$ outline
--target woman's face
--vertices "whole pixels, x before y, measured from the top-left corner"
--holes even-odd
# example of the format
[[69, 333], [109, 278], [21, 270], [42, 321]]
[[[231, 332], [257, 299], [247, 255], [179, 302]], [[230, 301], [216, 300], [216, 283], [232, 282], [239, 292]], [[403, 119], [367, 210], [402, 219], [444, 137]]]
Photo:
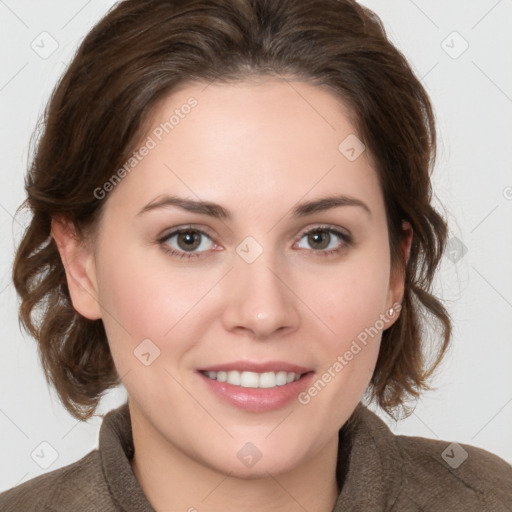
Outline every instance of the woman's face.
[[332, 94], [307, 83], [270, 80], [226, 85], [190, 84], [164, 100], [158, 109], [135, 157], [118, 176], [127, 175], [108, 193], [95, 245], [83, 267], [91, 285], [86, 295], [72, 289], [74, 306], [86, 316], [103, 319], [115, 365], [130, 397], [132, 420], [167, 453], [179, 452], [203, 466], [245, 477], [289, 471], [335, 445], [338, 431], [356, 407], [370, 380], [376, 363], [382, 331], [391, 326], [398, 316], [387, 311], [402, 299], [403, 281], [392, 276], [385, 211], [377, 174], [342, 105]]

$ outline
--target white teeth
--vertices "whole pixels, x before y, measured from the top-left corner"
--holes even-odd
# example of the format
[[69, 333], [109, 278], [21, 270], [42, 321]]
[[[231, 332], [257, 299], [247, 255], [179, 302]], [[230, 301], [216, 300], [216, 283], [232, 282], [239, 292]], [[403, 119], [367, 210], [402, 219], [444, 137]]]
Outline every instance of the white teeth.
[[241, 379], [240, 372], [236, 371], [229, 371], [227, 375], [227, 382], [234, 385], [240, 385], [241, 383]]
[[259, 376], [257, 373], [253, 372], [241, 372], [240, 379], [240, 386], [248, 388], [255, 388], [259, 387]]
[[283, 371], [281, 371], [276, 374], [276, 384], [280, 386], [283, 385], [285, 385], [287, 381], [287, 372]]
[[266, 373], [262, 373], [259, 377], [259, 387], [264, 388], [271, 388], [276, 386], [276, 378], [275, 373], [271, 372], [264, 372]]
[[237, 371], [217, 371], [202, 372], [212, 380], [217, 380], [220, 382], [226, 382], [230, 384], [247, 388], [273, 388], [277, 386], [285, 385], [300, 379], [301, 375], [293, 372], [288, 372], [284, 371], [259, 373], [246, 371], [241, 372]]

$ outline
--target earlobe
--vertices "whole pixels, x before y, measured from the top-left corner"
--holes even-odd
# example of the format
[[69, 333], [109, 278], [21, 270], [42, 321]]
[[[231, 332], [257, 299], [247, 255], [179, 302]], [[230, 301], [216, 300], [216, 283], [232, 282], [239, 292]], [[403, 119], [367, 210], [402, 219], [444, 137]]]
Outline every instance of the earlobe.
[[86, 318], [93, 320], [101, 318], [101, 311], [99, 305], [93, 251], [77, 234], [71, 221], [53, 218], [51, 226], [51, 234], [57, 246], [66, 274], [66, 278], [70, 295], [74, 309]]

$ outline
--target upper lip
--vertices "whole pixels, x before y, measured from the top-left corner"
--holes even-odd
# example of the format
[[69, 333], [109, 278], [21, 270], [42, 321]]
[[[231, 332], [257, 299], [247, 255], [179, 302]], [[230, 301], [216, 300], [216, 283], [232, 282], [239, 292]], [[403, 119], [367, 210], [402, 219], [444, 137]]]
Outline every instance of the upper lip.
[[231, 371], [235, 370], [242, 371], [249, 371], [259, 373], [285, 371], [289, 373], [303, 374], [312, 371], [311, 369], [286, 362], [280, 361], [257, 362], [251, 361], [233, 361], [235, 362], [222, 363], [201, 368], [198, 370], [203, 372], [212, 371]]

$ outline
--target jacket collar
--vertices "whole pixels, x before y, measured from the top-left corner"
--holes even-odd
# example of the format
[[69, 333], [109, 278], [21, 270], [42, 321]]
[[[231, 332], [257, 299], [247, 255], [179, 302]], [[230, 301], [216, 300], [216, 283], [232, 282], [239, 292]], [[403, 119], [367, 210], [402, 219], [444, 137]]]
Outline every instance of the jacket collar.
[[337, 476], [341, 491], [332, 512], [342, 512], [366, 510], [388, 510], [397, 499], [402, 486], [402, 458], [394, 435], [381, 418], [360, 403], [350, 418], [339, 432]]
[[136, 510], [138, 512], [155, 512], [139, 484], [133, 472], [130, 462], [134, 454], [134, 448], [131, 421], [128, 402], [125, 402], [122, 406], [109, 412], [104, 418], [100, 429], [99, 440], [99, 448], [102, 464], [103, 472], [113, 499], [122, 510], [127, 512]]

